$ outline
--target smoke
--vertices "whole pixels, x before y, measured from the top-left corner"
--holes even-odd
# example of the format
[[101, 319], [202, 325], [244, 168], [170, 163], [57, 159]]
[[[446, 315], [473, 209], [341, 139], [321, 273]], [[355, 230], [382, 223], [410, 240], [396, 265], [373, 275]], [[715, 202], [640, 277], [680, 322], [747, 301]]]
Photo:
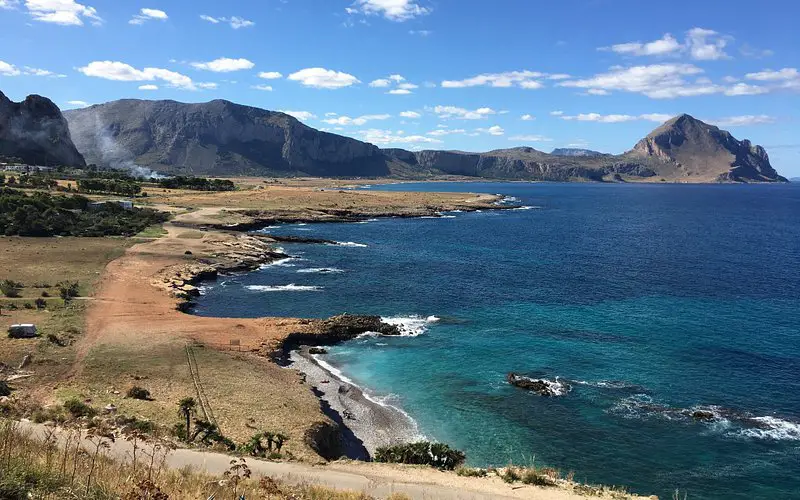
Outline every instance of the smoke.
[[135, 156], [115, 139], [112, 132], [98, 115], [93, 113], [80, 114], [71, 116], [70, 123], [70, 128], [77, 143], [88, 145], [86, 149], [93, 148], [101, 166], [127, 171], [131, 176], [148, 179], [153, 178], [166, 178], [162, 174], [143, 166], [137, 165], [133, 159]]

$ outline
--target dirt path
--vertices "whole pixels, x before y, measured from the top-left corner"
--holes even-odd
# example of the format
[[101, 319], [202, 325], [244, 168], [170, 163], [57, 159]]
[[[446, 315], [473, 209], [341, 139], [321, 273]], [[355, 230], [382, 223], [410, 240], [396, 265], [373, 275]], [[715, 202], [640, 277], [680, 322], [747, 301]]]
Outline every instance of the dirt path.
[[[289, 484], [304, 485], [316, 485], [343, 490], [361, 491], [374, 498], [385, 498], [394, 493], [402, 493], [415, 500], [441, 499], [446, 500], [503, 500], [510, 499], [565, 500], [580, 499], [585, 497], [563, 489], [504, 484], [499, 478], [467, 478], [422, 467], [406, 467], [383, 464], [336, 462], [321, 467], [299, 463], [268, 462], [250, 458], [246, 461], [255, 478], [265, 475]], [[165, 464], [171, 469], [177, 470], [188, 467], [219, 477], [230, 467], [231, 455], [185, 449], [177, 449], [168, 454]], [[130, 461], [132, 454], [132, 443], [119, 439], [110, 444], [107, 454], [117, 461]], [[40, 438], [44, 435], [45, 426], [22, 421], [21, 428], [29, 431]]]

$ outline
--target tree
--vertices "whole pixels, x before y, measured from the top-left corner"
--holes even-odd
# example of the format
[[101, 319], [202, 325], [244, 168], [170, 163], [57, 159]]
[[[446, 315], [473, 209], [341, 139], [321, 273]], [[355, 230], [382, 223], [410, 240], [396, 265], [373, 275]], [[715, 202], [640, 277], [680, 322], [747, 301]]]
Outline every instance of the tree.
[[60, 296], [64, 301], [66, 303], [70, 302], [74, 298], [79, 296], [79, 284], [76, 282], [71, 282], [63, 281], [56, 284], [59, 289]]
[[179, 414], [185, 418], [186, 424], [186, 435], [185, 437], [187, 442], [190, 442], [192, 437], [190, 428], [192, 416], [196, 413], [196, 402], [193, 397], [188, 397], [182, 399], [179, 403]]
[[0, 281], [0, 290], [6, 297], [11, 298], [15, 298], [20, 296], [20, 290], [23, 284], [7, 279]]

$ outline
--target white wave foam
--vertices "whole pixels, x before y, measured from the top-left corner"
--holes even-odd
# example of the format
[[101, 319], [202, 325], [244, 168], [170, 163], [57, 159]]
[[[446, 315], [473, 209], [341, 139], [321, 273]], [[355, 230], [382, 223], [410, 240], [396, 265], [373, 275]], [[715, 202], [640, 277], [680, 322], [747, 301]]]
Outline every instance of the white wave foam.
[[352, 242], [338, 242], [338, 241], [334, 243], [336, 246], [355, 247], [363, 248], [368, 247], [368, 245], [360, 243]]
[[356, 222], [358, 224], [366, 224], [372, 222], [376, 222], [380, 219], [371, 218], [373, 219], [369, 219]]
[[599, 381], [573, 381], [574, 384], [609, 389], [620, 389], [637, 387], [622, 381], [610, 381], [603, 380]]
[[750, 418], [755, 427], [749, 428], [739, 431], [739, 435], [751, 438], [767, 440], [783, 440], [800, 441], [800, 424], [795, 422], [786, 421], [779, 418], [768, 416]]
[[426, 332], [428, 325], [439, 321], [439, 318], [435, 316], [428, 316], [427, 318], [423, 318], [417, 315], [401, 317], [385, 317], [381, 318], [383, 322], [392, 325], [397, 326], [400, 331], [402, 336], [418, 336]]
[[289, 284], [287, 285], [278, 285], [274, 286], [260, 285], [252, 285], [245, 287], [248, 289], [253, 291], [270, 292], [276, 292], [291, 291], [295, 292], [306, 291], [322, 291], [323, 287], [318, 286], [302, 285]]
[[530, 206], [521, 206], [519, 207], [513, 208], [513, 210], [526, 210], [537, 209], [540, 207]]
[[344, 271], [338, 268], [307, 268], [305, 269], [300, 269], [296, 271], [299, 273], [320, 273], [324, 274], [343, 273]]
[[262, 270], [273, 267], [294, 267], [296, 264], [292, 262], [299, 259], [293, 257], [286, 258], [263, 264], [258, 267]]

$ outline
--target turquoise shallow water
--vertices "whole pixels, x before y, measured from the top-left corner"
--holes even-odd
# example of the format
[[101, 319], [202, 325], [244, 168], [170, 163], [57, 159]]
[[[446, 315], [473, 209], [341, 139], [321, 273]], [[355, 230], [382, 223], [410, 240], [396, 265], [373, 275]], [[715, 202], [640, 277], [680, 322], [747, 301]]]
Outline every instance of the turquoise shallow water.
[[[381, 189], [475, 191], [506, 194], [535, 209], [450, 215], [441, 219], [390, 219], [358, 224], [292, 225], [264, 231], [309, 236], [359, 244], [344, 246], [286, 245], [286, 252], [299, 257], [251, 274], [223, 278], [208, 287], [198, 305], [197, 314], [236, 316], [281, 315], [323, 317], [344, 312], [379, 314], [399, 321], [419, 336], [362, 338], [335, 348], [327, 360], [379, 397], [408, 411], [426, 435], [464, 448], [472, 465], [536, 462], [575, 471], [578, 480], [629, 485], [635, 491], [669, 498], [675, 487], [688, 492], [690, 498], [800, 498], [800, 186], [714, 186], [503, 184], [389, 185]], [[547, 399], [508, 386], [504, 376], [511, 370], [553, 380], [569, 381], [573, 389], [566, 396]], [[697, 422], [682, 413], [698, 409], [714, 411], [715, 422]]]

